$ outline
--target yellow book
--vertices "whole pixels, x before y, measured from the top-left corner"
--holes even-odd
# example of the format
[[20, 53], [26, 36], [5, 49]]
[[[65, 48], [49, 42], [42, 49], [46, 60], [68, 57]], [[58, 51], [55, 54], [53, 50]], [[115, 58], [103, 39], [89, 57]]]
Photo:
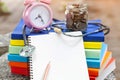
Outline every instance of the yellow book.
[[24, 46], [24, 40], [12, 40], [11, 38], [10, 43], [10, 45], [15, 46]]
[[84, 48], [87, 49], [100, 49], [102, 47], [102, 43], [104, 42], [84, 42]]

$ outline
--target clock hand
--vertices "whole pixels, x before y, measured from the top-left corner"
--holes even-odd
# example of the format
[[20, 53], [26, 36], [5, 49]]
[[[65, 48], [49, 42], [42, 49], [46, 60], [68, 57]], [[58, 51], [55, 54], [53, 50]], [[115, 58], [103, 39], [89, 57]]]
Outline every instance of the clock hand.
[[44, 21], [40, 14], [39, 13], [38, 18], [40, 18], [44, 25]]
[[35, 20], [39, 18], [37, 17], [36, 17]]

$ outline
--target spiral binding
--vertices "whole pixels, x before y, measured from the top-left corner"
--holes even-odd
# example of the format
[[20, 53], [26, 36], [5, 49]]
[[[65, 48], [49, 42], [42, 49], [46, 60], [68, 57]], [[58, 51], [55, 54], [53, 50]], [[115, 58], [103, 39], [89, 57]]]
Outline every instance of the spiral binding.
[[[32, 61], [32, 56], [28, 57], [29, 59], [29, 68], [30, 78], [29, 76], [30, 80], [33, 80], [33, 74]], [[31, 43], [31, 37], [28, 37], [28, 41], [27, 39], [28, 43], [29, 46]]]
[[[28, 38], [26, 37], [26, 25], [23, 25], [23, 39], [24, 39], [24, 42], [26, 47], [27, 46], [27, 48], [30, 48], [30, 52], [31, 50], [34, 50], [35, 47], [31, 45], [31, 37], [29, 35]], [[33, 70], [32, 70], [33, 68], [32, 68], [32, 56], [29, 55], [27, 55], [28, 58], [29, 59], [29, 67], [28, 67], [29, 68], [29, 74], [30, 74], [29, 80], [33, 80]], [[27, 56], [21, 55], [25, 57]], [[32, 47], [32, 48], [31, 47]], [[28, 50], [29, 50], [29, 49]]]
[[30, 75], [30, 80], [33, 80], [33, 74], [32, 61], [32, 57], [33, 56], [29, 57], [29, 63]]

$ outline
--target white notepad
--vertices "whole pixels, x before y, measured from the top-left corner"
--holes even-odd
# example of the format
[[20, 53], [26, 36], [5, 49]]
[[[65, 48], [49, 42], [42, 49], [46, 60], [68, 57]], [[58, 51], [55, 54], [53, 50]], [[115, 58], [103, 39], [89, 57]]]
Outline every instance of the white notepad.
[[[31, 39], [31, 44], [35, 46], [36, 48], [32, 55], [31, 60], [32, 63], [30, 63], [31, 67], [30, 69], [31, 76], [31, 80], [43, 80], [43, 79], [45, 72], [47, 66], [50, 61], [50, 67], [48, 72], [47, 79], [45, 80], [89, 80], [88, 72], [87, 67], [85, 54], [83, 42], [83, 38], [81, 37], [72, 37], [66, 36], [62, 34], [60, 34], [60, 35], [53, 32], [50, 32], [52, 33], [41, 35], [29, 36]], [[76, 35], [81, 34], [81, 32], [69, 32], [68, 34]]]

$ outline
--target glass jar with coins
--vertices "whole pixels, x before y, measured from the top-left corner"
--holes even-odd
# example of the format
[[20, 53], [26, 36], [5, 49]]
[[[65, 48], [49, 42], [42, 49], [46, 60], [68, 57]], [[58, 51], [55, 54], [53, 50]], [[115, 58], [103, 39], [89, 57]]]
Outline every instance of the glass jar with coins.
[[87, 5], [86, 4], [72, 3], [70, 5], [69, 3], [66, 7], [65, 16], [66, 14], [66, 26], [68, 30], [73, 31], [80, 31], [84, 32], [86, 30], [87, 26], [88, 14]]

